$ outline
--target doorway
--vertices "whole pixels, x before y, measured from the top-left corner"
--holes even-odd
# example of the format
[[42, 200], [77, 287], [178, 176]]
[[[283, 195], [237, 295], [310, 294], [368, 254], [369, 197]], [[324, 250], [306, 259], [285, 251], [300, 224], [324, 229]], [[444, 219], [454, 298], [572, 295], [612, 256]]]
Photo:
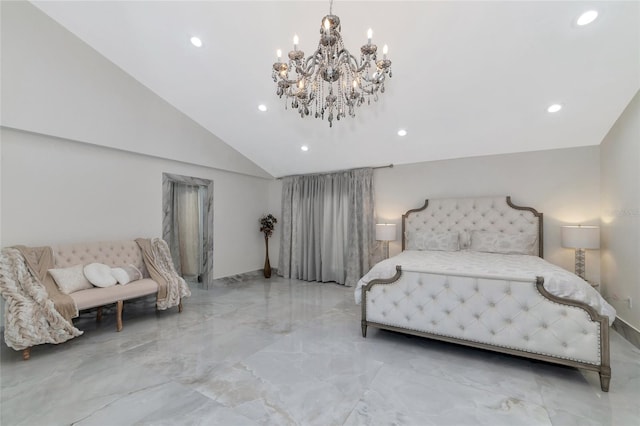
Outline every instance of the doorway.
[[194, 177], [163, 173], [163, 238], [169, 246], [176, 271], [188, 282], [207, 288], [211, 287], [213, 276], [213, 181]]

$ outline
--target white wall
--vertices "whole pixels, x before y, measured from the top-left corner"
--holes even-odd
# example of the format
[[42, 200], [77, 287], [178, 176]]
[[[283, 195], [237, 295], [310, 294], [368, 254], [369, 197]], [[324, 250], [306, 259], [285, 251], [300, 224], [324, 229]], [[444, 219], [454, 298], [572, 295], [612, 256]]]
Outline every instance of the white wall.
[[[560, 226], [566, 224], [599, 224], [600, 198], [599, 146], [523, 153], [418, 163], [374, 170], [377, 222], [398, 223], [398, 240], [390, 245], [391, 256], [401, 250], [400, 232], [402, 215], [409, 209], [421, 207], [427, 198], [437, 198], [504, 195], [511, 195], [514, 204], [533, 207], [544, 214], [544, 258], [569, 270], [574, 271], [574, 250], [561, 248]], [[588, 251], [587, 256], [587, 279], [600, 282], [599, 251]]]
[[[601, 156], [602, 220], [601, 225], [602, 247], [602, 275], [604, 291], [610, 302], [616, 308], [618, 317], [640, 331], [640, 91], [635, 96], [601, 144]], [[631, 309], [625, 299], [631, 297], [632, 302]]]
[[263, 177], [272, 177], [255, 164], [159, 97], [27, 1], [14, 2], [1, 1], [1, 70], [2, 104], [1, 126], [9, 127], [144, 154]]
[[256, 221], [266, 204], [272, 176], [156, 95], [29, 3], [0, 1], [1, 94], [0, 135], [0, 247], [17, 244], [47, 245], [78, 241], [130, 238], [141, 236], [162, 236], [162, 173], [166, 172], [214, 180], [214, 278], [260, 269], [262, 265], [264, 249]]
[[263, 268], [264, 245], [259, 230], [258, 219], [269, 202], [270, 180], [95, 146], [1, 127], [2, 149], [1, 178], [2, 231], [1, 247], [23, 244], [32, 246], [156, 236], [162, 235], [162, 172], [214, 180], [214, 277], [216, 278]]
[[28, 2], [1, 2], [1, 83], [2, 127], [0, 244], [4, 246], [15, 244], [54, 244], [85, 240], [98, 240], [162, 235], [162, 172], [212, 179], [214, 183], [214, 276], [218, 277], [259, 269], [263, 259], [263, 245], [256, 225], [257, 219], [267, 205], [271, 176], [142, 85]]

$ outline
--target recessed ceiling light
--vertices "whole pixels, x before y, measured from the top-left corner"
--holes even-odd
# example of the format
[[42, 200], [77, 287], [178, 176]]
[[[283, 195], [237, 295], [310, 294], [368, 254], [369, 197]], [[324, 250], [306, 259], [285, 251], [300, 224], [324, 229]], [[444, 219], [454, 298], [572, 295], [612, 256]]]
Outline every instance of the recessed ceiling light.
[[402, 129], [398, 130], [397, 134], [400, 136], [405, 136], [407, 135], [407, 131], [405, 129]]
[[306, 145], [302, 145], [300, 149], [303, 151], [305, 151], [305, 152], [309, 150], [309, 147]]
[[597, 17], [598, 16], [598, 12], [594, 10], [590, 10], [585, 12], [577, 19], [576, 24], [580, 26], [583, 26], [589, 24], [594, 21]]
[[195, 46], [198, 47], [202, 47], [203, 44], [201, 39], [197, 37], [194, 36], [190, 38], [191, 43]]
[[558, 104], [551, 104], [547, 109], [548, 112], [553, 113], [560, 111], [562, 109], [562, 105]]
[[267, 106], [263, 104], [260, 104], [258, 107], [259, 110], [263, 112], [267, 111]]

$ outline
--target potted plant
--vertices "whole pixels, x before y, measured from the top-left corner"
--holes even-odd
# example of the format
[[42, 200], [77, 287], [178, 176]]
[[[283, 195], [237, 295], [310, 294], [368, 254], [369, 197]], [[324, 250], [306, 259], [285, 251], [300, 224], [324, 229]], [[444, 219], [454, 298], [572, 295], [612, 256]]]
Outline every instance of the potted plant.
[[271, 274], [271, 268], [269, 260], [268, 247], [268, 241], [273, 233], [276, 222], [277, 224], [277, 220], [272, 214], [269, 214], [259, 219], [260, 227], [260, 232], [264, 233], [266, 252], [266, 256], [263, 273], [265, 278], [270, 278]]

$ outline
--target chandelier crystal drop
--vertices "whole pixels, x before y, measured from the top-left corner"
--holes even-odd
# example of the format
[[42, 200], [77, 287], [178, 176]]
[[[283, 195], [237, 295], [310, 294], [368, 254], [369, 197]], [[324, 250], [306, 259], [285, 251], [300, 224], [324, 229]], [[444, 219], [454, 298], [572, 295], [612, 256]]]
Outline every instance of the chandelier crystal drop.
[[370, 104], [372, 98], [377, 102], [379, 93], [384, 93], [386, 76], [392, 77], [391, 62], [387, 57], [387, 45], [383, 49], [383, 59], [377, 60], [377, 46], [371, 43], [372, 30], [367, 31], [368, 42], [360, 48], [360, 61], [345, 48], [340, 32], [341, 26], [339, 17], [332, 14], [332, 0], [329, 15], [324, 16], [320, 30], [320, 39], [316, 51], [308, 57], [304, 58], [304, 52], [298, 49], [298, 35], [294, 36], [294, 49], [288, 53], [288, 62], [282, 61], [282, 50], [277, 51], [278, 61], [273, 64], [272, 80], [277, 84], [276, 93], [280, 98], [285, 97], [285, 110], [290, 104], [303, 118], [310, 115], [322, 119], [326, 117], [331, 128], [334, 120], [340, 120], [348, 115], [355, 118], [355, 109], [365, 103]]

